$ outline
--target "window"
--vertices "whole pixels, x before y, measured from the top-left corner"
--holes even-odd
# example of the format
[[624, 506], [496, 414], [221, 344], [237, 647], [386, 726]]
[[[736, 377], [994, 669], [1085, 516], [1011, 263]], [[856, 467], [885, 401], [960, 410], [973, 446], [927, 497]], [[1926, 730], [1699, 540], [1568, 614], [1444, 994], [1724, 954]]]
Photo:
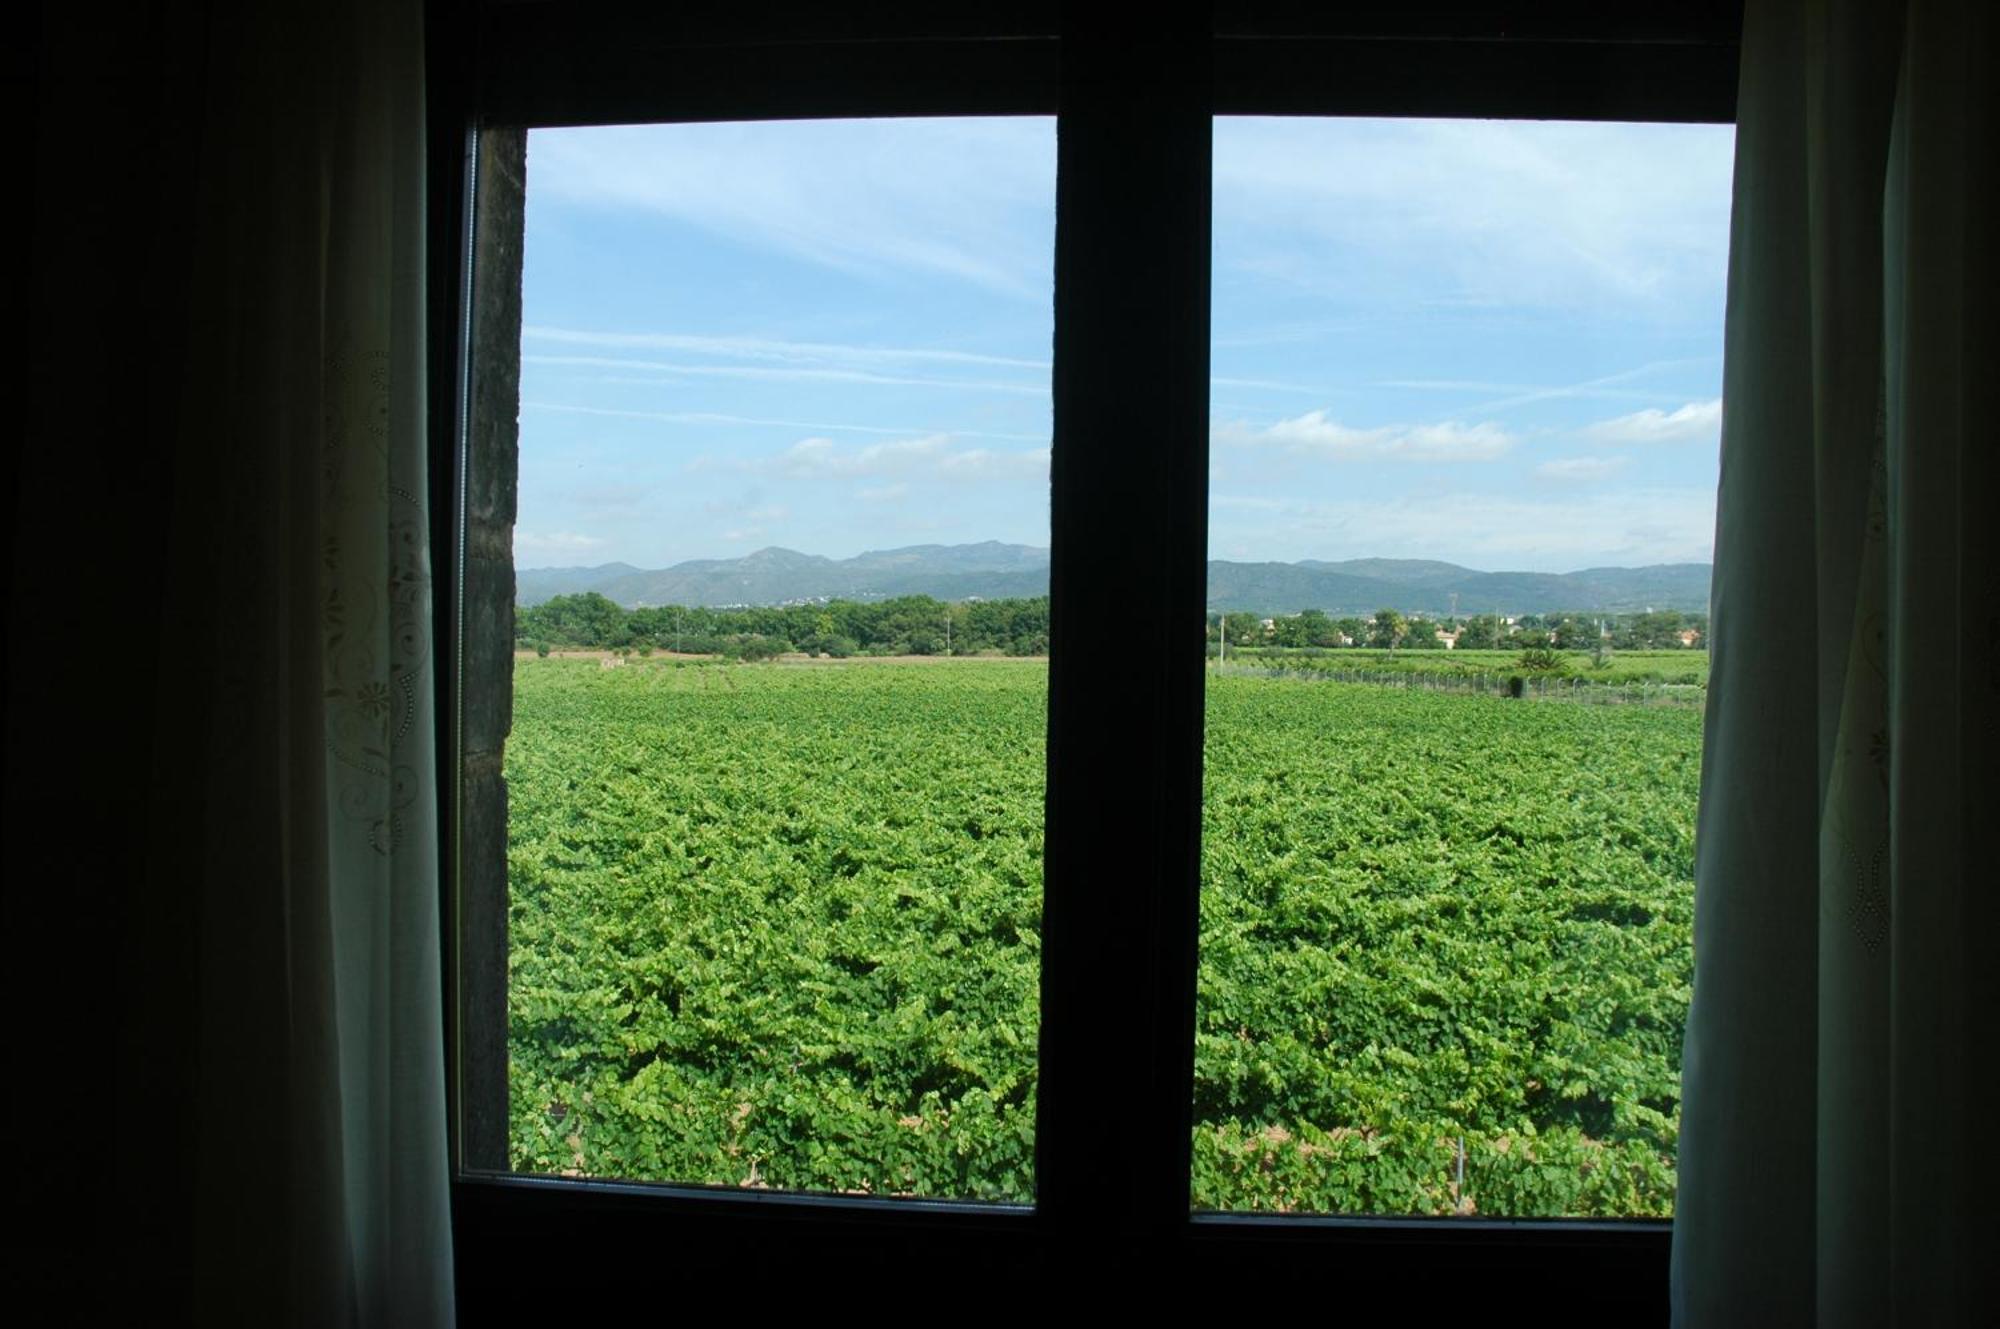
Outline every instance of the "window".
[[1706, 619], [1717, 477], [1732, 134], [1726, 125], [1237, 117], [1216, 121], [1207, 763], [1192, 1193], [1198, 1209], [1664, 1218], [1674, 1211], [1681, 1047], [1693, 972], [1694, 842], [1707, 657], [1669, 634]]
[[[1206, 541], [1210, 115], [1220, 112], [1728, 119], [1735, 16], [1582, 18], [1516, 36], [1476, 18], [1270, 36], [1271, 24], [1219, 22], [1218, 32], [1112, 31], [986, 15], [944, 33], [935, 18], [860, 34], [827, 21], [787, 42], [731, 23], [696, 32], [638, 19], [638, 31], [528, 6], [498, 6], [483, 16], [478, 94], [456, 110], [478, 126], [839, 114], [1059, 113], [1052, 534], [1049, 759], [1036, 1209], [1030, 1213], [958, 1212], [790, 1197], [692, 1195], [466, 1176], [458, 1185], [459, 1253], [468, 1306], [505, 1287], [508, 1263], [550, 1231], [597, 1269], [653, 1268], [666, 1248], [683, 1261], [744, 1270], [743, 1250], [832, 1277], [855, 1268], [949, 1269], [956, 1280], [1115, 1257], [1154, 1263], [1178, 1253], [1270, 1287], [1359, 1276], [1373, 1290], [1451, 1269], [1507, 1269], [1526, 1286], [1559, 1275], [1572, 1291], [1655, 1315], [1664, 1296], [1665, 1229], [1657, 1227], [1463, 1225], [1189, 1218], [1187, 1191], [1199, 846], [1203, 676], [1199, 656], [1174, 649], [1197, 629]], [[458, 1098], [461, 1157], [471, 1159], [493, 1123], [480, 1123], [481, 1025], [463, 1011], [493, 993], [491, 899], [480, 900], [482, 837], [480, 742], [496, 737], [477, 707], [481, 605], [464, 609], [463, 818], [453, 915], [461, 919]], [[475, 560], [510, 513], [510, 495], [469, 493], [461, 544]], [[472, 337], [506, 317], [504, 302], [485, 301], [473, 272]], [[487, 181], [506, 170], [489, 132], [477, 156]]]
[[1020, 1204], [1032, 1203], [1048, 646], [1047, 525], [1054, 124], [1044, 117], [737, 122], [533, 130], [527, 144], [511, 734], [507, 742], [508, 1167], [525, 1173]]

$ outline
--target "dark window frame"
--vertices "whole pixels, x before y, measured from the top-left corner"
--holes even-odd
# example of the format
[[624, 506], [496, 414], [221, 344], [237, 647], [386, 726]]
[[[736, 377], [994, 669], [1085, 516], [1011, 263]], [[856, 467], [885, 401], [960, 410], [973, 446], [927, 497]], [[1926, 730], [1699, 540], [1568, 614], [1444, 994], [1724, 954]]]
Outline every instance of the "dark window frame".
[[[1342, 1305], [1430, 1305], [1441, 1275], [1481, 1278], [1480, 1302], [1513, 1288], [1663, 1321], [1669, 1224], [1191, 1214], [1188, 1205], [1201, 781], [1202, 676], [1198, 652], [1171, 650], [1200, 613], [1206, 537], [1210, 127], [1215, 114], [1380, 115], [1728, 122], [1733, 118], [1740, 3], [1512, 6], [1414, 3], [1329, 15], [1313, 5], [1217, 5], [1207, 21], [1127, 21], [1048, 4], [868, 5], [862, 17], [749, 3], [693, 17], [667, 5], [438, 0], [431, 7], [433, 492], [440, 582], [456, 588], [481, 536], [465, 483], [473, 165], [486, 128], [651, 121], [1000, 114], [1056, 115], [1059, 138], [1051, 534], [1053, 631], [1064, 643], [1051, 661], [1041, 1059], [1034, 1210], [454, 1172], [454, 1236], [465, 1310], [508, 1309], [527, 1284], [562, 1285], [594, 1301], [659, 1304], [654, 1266], [755, 1279], [763, 1274], [985, 1293], [1035, 1273], [1175, 1271], [1192, 1286], [1218, 1268], [1241, 1290], [1339, 1290]], [[493, 718], [465, 702], [455, 669], [440, 678], [447, 984], [455, 999], [467, 974], [457, 929], [479, 902], [458, 883], [479, 848], [463, 844], [461, 769], [468, 734]], [[463, 657], [467, 611], [458, 593], [439, 596], [441, 659]], [[453, 1052], [453, 1158], [460, 1158], [463, 1058]], [[555, 1234], [566, 1257], [543, 1269], [520, 1262]], [[447, 1001], [448, 1045], [463, 1036], [457, 1000]], [[1148, 586], [1155, 603], [1131, 615], [1131, 585]], [[1154, 638], [1132, 648], [1132, 618]]]

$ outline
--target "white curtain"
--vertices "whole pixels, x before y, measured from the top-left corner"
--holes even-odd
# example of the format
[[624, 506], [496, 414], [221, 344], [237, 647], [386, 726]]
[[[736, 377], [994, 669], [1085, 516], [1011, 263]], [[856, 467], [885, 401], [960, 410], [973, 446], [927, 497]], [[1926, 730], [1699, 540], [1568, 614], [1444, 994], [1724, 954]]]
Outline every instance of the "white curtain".
[[1697, 851], [1696, 980], [1686, 1040], [1673, 1284], [1677, 1324], [1986, 1324], [2000, 1171], [1984, 1119], [1996, 1068], [1995, 905], [2000, 875], [1987, 835], [2000, 799], [2000, 565], [1994, 560], [1996, 408], [1994, 142], [1992, 127], [1993, 20], [1984, 1], [1749, 0], [1744, 31], [1728, 305], [1711, 693]]
[[188, 258], [189, 326], [172, 440], [179, 453], [172, 539], [174, 633], [158, 708], [170, 758], [159, 801], [181, 823], [160, 833], [162, 887], [188, 891], [199, 947], [186, 1037], [193, 1053], [192, 1319], [200, 1323], [433, 1325], [453, 1319], [440, 966], [437, 793], [425, 417], [425, 193], [422, 5], [414, 0], [216, 5], [194, 19], [209, 24], [202, 139], [195, 148], [201, 241]]

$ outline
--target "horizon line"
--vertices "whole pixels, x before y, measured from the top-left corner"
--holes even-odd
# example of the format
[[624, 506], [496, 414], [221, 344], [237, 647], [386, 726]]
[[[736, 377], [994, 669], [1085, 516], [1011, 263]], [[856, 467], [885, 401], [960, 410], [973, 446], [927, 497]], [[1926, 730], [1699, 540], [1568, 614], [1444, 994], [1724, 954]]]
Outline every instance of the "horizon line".
[[[1047, 558], [1051, 555], [1051, 547], [991, 539], [951, 544], [929, 543], [868, 549], [847, 557], [813, 554], [786, 546], [771, 544], [740, 554], [689, 557], [659, 567], [645, 567], [620, 558], [598, 563], [553, 564], [529, 567], [516, 562], [516, 574], [539, 572], [587, 572], [617, 566], [630, 568], [639, 573], [667, 572], [694, 563], [730, 563], [763, 554], [778, 553], [842, 564], [871, 556], [904, 553], [919, 549], [956, 550], [996, 545], [1009, 549], [1029, 551]], [[1332, 567], [1355, 563], [1402, 563], [1431, 564], [1484, 575], [1570, 576], [1603, 570], [1632, 571], [1652, 568], [1713, 567], [1713, 558], [1632, 564], [1595, 563], [1560, 573], [1527, 568], [1481, 568], [1443, 558], [1382, 555], [1361, 555], [1344, 558], [1258, 559], [1233, 559], [1210, 556], [1205, 562], [1251, 567], [1258, 566], [1302, 567], [1312, 563]]]

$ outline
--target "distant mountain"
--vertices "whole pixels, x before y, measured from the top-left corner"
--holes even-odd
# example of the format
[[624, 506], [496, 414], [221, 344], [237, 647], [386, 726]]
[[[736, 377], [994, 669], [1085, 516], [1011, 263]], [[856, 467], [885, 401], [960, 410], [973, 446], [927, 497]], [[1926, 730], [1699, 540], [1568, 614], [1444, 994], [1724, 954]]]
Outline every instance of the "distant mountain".
[[1049, 557], [1047, 549], [991, 541], [957, 546], [927, 545], [864, 553], [841, 561], [771, 546], [736, 559], [688, 561], [652, 572], [617, 563], [593, 569], [521, 570], [517, 575], [517, 602], [528, 606], [559, 595], [593, 590], [629, 608], [650, 605], [761, 605], [834, 598], [876, 600], [917, 593], [952, 600], [1033, 596], [1047, 594]]
[[[1706, 612], [1711, 576], [1710, 564], [1670, 564], [1631, 568], [1593, 568], [1569, 573], [1483, 572], [1440, 561], [1367, 558], [1336, 562], [1250, 563], [1211, 561], [1208, 566], [1208, 608], [1278, 615], [1315, 607], [1336, 615], [1366, 615], [1381, 607], [1434, 615], [1451, 612], [1454, 592], [1460, 616], [1482, 613], [1631, 612], [1650, 608]], [[734, 559], [696, 560], [649, 572], [620, 562], [593, 568], [526, 569], [517, 573], [517, 600], [525, 606], [560, 595], [595, 591], [629, 608], [650, 605], [761, 605], [835, 598], [873, 600], [918, 593], [948, 600], [1034, 596], [1048, 591], [1049, 552], [1043, 548], [990, 541], [963, 545], [925, 545], [869, 552], [842, 561], [773, 547]]]
[[624, 563], [612, 563], [593, 567], [575, 567], [517, 570], [516, 600], [521, 604], [530, 605], [561, 595], [575, 594], [596, 589], [622, 576], [641, 572], [637, 567]]
[[1208, 607], [1212, 610], [1249, 610], [1269, 614], [1315, 607], [1336, 615], [1366, 615], [1385, 607], [1433, 615], [1451, 612], [1455, 593], [1460, 616], [1482, 613], [1626, 612], [1656, 609], [1707, 612], [1712, 568], [1710, 564], [1667, 564], [1630, 568], [1595, 568], [1569, 573], [1481, 572], [1440, 561], [1361, 559], [1341, 562], [1261, 563], [1209, 562]]

